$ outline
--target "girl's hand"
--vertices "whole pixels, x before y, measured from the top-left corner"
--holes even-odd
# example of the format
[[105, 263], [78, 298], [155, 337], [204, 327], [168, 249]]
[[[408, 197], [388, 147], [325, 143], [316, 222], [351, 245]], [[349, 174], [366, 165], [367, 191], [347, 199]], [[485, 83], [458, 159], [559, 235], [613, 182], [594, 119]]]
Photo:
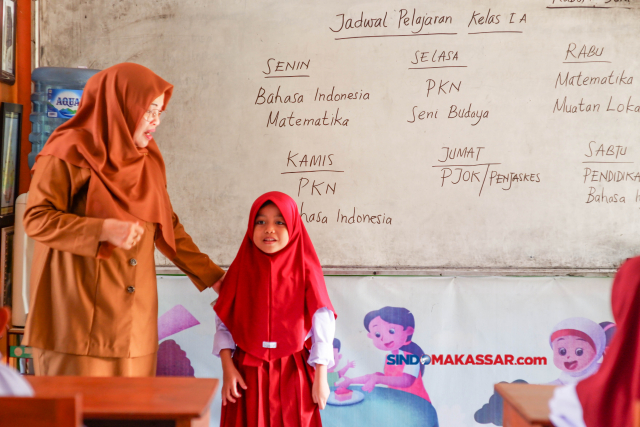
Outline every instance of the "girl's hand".
[[312, 398], [314, 403], [318, 404], [319, 409], [323, 410], [325, 408], [327, 400], [330, 394], [330, 389], [327, 380], [326, 365], [316, 364], [315, 378], [312, 389]]
[[235, 403], [237, 398], [241, 397], [237, 387], [239, 384], [244, 390], [248, 389], [242, 377], [233, 363], [231, 356], [231, 349], [223, 349], [220, 353], [223, 370], [223, 384], [221, 392], [223, 405], [226, 405], [228, 401]]
[[371, 392], [374, 388], [377, 382], [376, 379], [376, 375], [374, 375], [368, 374], [370, 375], [366, 375], [367, 379], [367, 380], [362, 387], [362, 390], [367, 392]]
[[218, 294], [220, 293], [220, 289], [222, 285], [226, 275], [226, 272], [225, 272], [222, 277], [211, 286], [212, 289]]
[[350, 368], [354, 368], [356, 365], [355, 366], [355, 361], [348, 361], [346, 367]]
[[141, 240], [141, 238], [144, 233], [144, 228], [137, 222], [135, 223], [126, 221], [122, 221], [114, 219], [105, 219], [103, 224], [99, 240], [108, 242], [115, 246], [126, 250], [130, 249]]
[[222, 397], [222, 401], [223, 405], [227, 405], [227, 401], [234, 403], [236, 402], [235, 398], [240, 398], [241, 395], [238, 391], [237, 385], [240, 385], [244, 390], [248, 389], [241, 375], [234, 366], [232, 368], [224, 370], [223, 378]]

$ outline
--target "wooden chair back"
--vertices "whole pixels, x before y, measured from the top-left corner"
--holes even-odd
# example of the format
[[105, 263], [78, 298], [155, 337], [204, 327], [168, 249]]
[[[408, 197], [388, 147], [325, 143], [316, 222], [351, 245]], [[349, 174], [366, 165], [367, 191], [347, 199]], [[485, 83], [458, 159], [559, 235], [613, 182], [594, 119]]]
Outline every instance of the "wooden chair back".
[[81, 394], [73, 396], [51, 398], [35, 397], [0, 397], [0, 427], [14, 427], [18, 426], [29, 427], [33, 426], [44, 427], [82, 427], [82, 407]]

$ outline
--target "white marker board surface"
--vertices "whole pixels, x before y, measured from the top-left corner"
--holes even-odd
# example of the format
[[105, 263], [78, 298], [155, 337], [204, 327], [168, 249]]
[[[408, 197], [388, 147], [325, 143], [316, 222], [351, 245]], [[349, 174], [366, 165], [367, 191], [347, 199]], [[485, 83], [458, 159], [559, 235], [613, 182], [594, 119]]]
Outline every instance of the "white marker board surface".
[[611, 268], [640, 250], [640, 8], [638, 0], [398, 1], [372, 2], [346, 1], [186, 1], [89, 2], [78, 0], [44, 0], [42, 33], [43, 65], [103, 68], [125, 60], [144, 64], [175, 85], [174, 95], [156, 138], [166, 160], [170, 194], [175, 209], [198, 245], [221, 265], [231, 263], [244, 233], [250, 205], [261, 193], [276, 189], [295, 197], [323, 265], [344, 267], [505, 268]]

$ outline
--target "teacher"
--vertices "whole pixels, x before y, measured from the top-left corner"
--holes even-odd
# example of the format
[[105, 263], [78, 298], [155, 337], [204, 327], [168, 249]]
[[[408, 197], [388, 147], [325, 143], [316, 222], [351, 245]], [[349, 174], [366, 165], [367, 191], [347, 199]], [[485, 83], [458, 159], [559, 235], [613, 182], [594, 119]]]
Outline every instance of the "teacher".
[[217, 283], [225, 273], [199, 250], [184, 229], [172, 208], [166, 186], [165, 163], [153, 138], [174, 87], [143, 66], [125, 63], [106, 69], [91, 77], [87, 83], [76, 115], [54, 132], [36, 160], [24, 218], [25, 232], [36, 241], [31, 272], [31, 299], [24, 343], [32, 347], [36, 375], [127, 376], [154, 376], [156, 371], [158, 301], [154, 256], [154, 245], [186, 274], [200, 291]]

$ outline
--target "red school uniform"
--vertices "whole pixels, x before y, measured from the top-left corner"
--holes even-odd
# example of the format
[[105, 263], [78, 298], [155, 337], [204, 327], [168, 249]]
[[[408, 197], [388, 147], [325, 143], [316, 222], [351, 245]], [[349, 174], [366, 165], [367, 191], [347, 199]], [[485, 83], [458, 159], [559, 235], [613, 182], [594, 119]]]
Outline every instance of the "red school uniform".
[[[219, 317], [229, 330], [237, 346], [233, 358], [235, 366], [246, 382], [247, 390], [241, 390], [243, 396], [234, 403], [229, 402], [222, 408], [221, 427], [276, 427], [285, 426], [314, 427], [322, 425], [318, 407], [312, 400], [311, 392], [315, 369], [307, 363], [309, 352], [304, 346], [304, 341], [312, 326], [312, 317], [318, 309], [325, 307], [335, 312], [328, 295], [320, 263], [300, 216], [295, 201], [285, 194], [271, 191], [259, 197], [252, 206], [247, 231], [236, 257], [228, 270], [217, 302], [214, 308]], [[283, 215], [289, 234], [289, 242], [283, 249], [273, 254], [267, 254], [258, 249], [253, 242], [254, 221], [259, 210], [268, 201], [273, 202]]]

